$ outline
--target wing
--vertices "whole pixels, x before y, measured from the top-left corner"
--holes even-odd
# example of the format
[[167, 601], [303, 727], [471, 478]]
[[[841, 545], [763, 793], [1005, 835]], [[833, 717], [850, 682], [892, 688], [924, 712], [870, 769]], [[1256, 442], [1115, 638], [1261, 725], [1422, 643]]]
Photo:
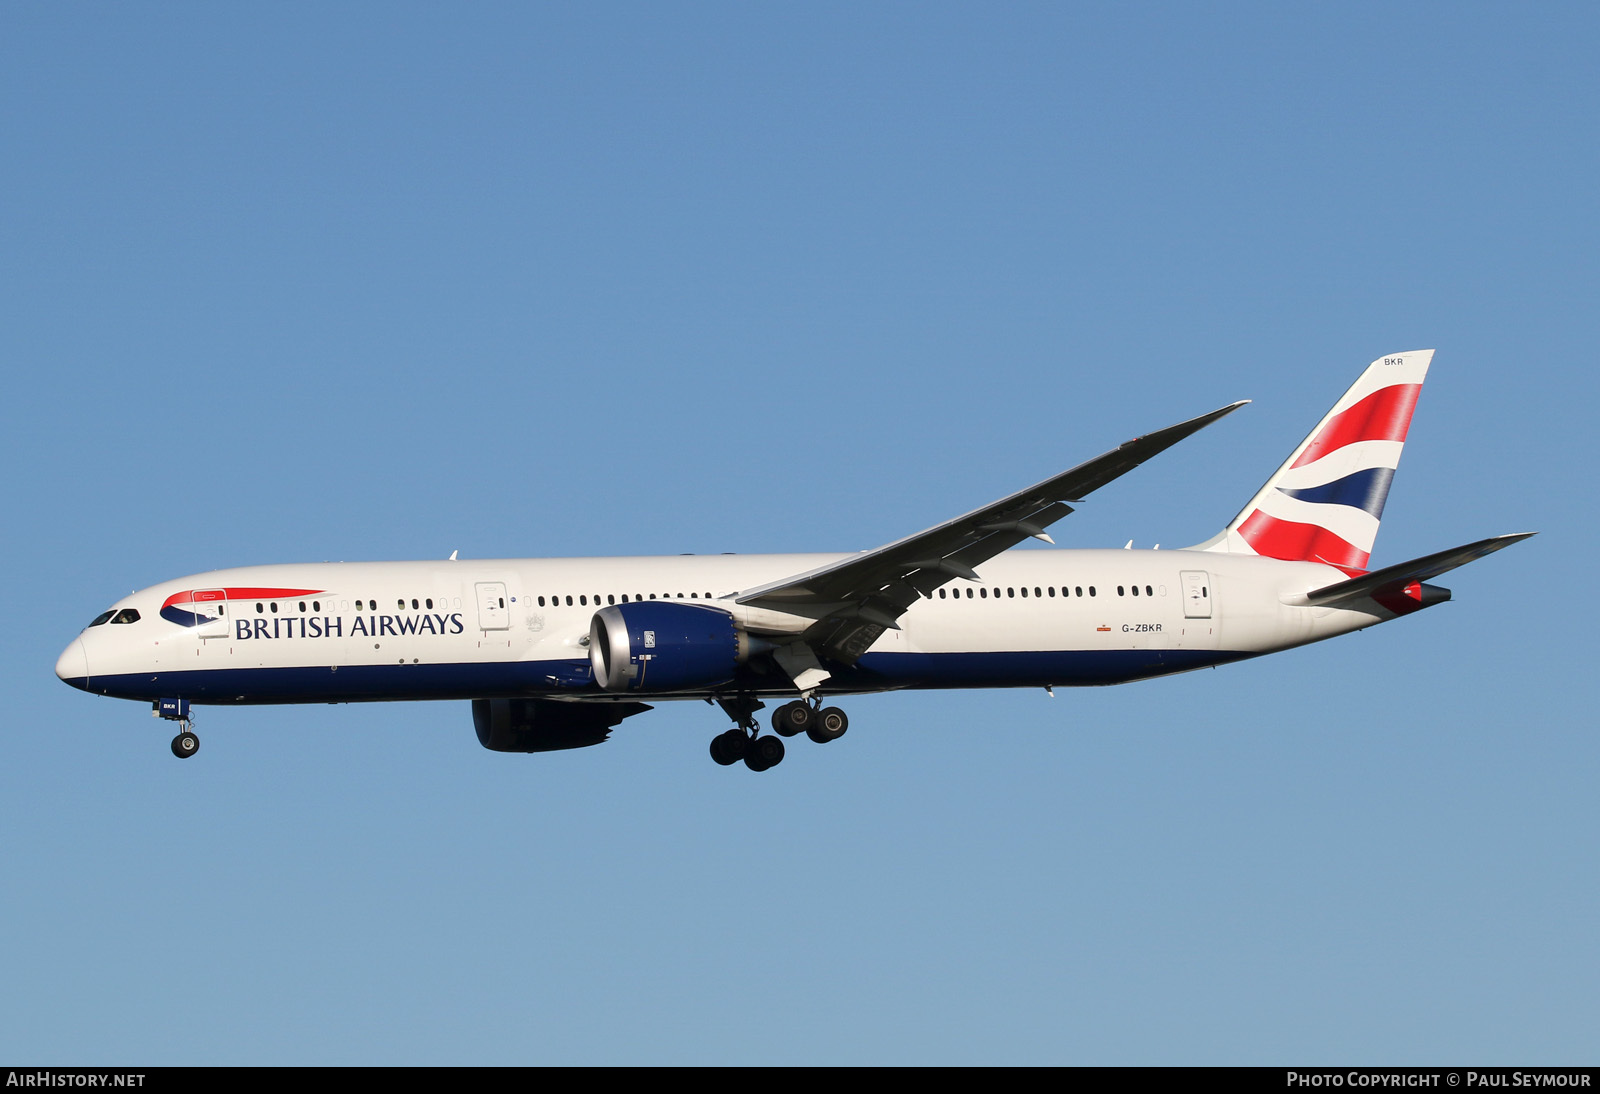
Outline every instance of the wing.
[[914, 535], [808, 572], [742, 592], [733, 597], [738, 603], [817, 619], [801, 636], [812, 651], [851, 664], [916, 601], [954, 578], [977, 579], [975, 567], [1032, 536], [1049, 541], [1044, 529], [1073, 510], [1071, 504], [1249, 401], [1245, 400], [1126, 442], [1113, 450], [998, 501]]

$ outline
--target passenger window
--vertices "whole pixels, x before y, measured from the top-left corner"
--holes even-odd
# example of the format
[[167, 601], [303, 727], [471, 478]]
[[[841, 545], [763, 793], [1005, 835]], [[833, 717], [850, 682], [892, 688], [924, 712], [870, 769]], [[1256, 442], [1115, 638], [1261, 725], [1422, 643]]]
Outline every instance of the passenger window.
[[587, 606], [587, 598], [586, 594], [580, 594], [579, 599], [580, 605]]
[[419, 601], [414, 598], [411, 601], [411, 608], [414, 610], [418, 609], [419, 605]]
[[269, 602], [270, 611], [277, 614], [278, 608], [277, 602]]
[[1097, 594], [1096, 591], [1096, 587], [1091, 585], [1089, 588], [1089, 596], [1094, 598]]
[[971, 599], [974, 595], [974, 590], [969, 586], [966, 590], [966, 598]]
[[305, 612], [307, 607], [306, 602], [298, 602], [298, 610], [303, 613]]
[[[260, 602], [257, 602], [256, 606], [256, 610], [258, 613], [263, 613], [264, 609], [264, 604]], [[358, 610], [360, 605], [358, 600]]]
[[[1041, 597], [1041, 591], [1039, 587], [1034, 587], [1034, 594], [1035, 598]], [[1053, 589], [1051, 591], [1051, 595], [1055, 595]]]
[[1126, 595], [1124, 586], [1117, 586], [1117, 595], [1122, 596]]
[[1133, 597], [1134, 595], [1136, 598], [1139, 594], [1139, 586], [1135, 585], [1131, 587]]
[[980, 587], [979, 592], [980, 598], [987, 598], [988, 595], [986, 587]]
[[1145, 594], [1148, 596], [1154, 595], [1151, 586], [1147, 585], [1145, 588]]
[[614, 594], [607, 594], [607, 603], [613, 605], [616, 603]]
[[944, 588], [940, 588], [939, 593], [939, 599], [946, 599], [947, 597], [946, 591]]
[[1028, 598], [1028, 588], [1024, 586], [1021, 591], [1023, 598]]
[[566, 606], [572, 606], [573, 600], [571, 595], [566, 595]]
[[1047, 590], [1049, 597], [1054, 598], [1056, 595], [1056, 588], [1053, 586], [1049, 586]]
[[88, 627], [94, 627], [102, 625], [106, 623], [116, 614], [114, 610], [108, 610], [95, 617]]
[[138, 622], [140, 618], [140, 614], [136, 609], [128, 608], [117, 612], [110, 622], [114, 625], [121, 624], [130, 624]]
[[320, 601], [313, 601], [312, 607], [314, 612], [321, 612]]

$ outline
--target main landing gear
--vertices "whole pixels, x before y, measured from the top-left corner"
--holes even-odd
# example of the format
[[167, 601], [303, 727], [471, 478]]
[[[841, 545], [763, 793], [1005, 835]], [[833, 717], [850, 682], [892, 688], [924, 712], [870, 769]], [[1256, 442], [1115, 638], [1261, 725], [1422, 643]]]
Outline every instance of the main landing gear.
[[193, 732], [189, 701], [180, 699], [160, 699], [153, 704], [152, 715], [166, 720], [179, 722], [180, 732], [173, 739], [170, 746], [173, 755], [181, 759], [185, 759], [195, 754], [200, 746], [198, 736]]
[[736, 723], [736, 727], [716, 736], [710, 744], [711, 758], [720, 765], [729, 766], [741, 761], [753, 771], [765, 771], [783, 761], [786, 749], [782, 737], [791, 737], [803, 732], [817, 743], [827, 743], [842, 737], [848, 727], [847, 715], [837, 707], [821, 708], [820, 701], [794, 700], [775, 710], [770, 724], [779, 737], [761, 735], [754, 713], [765, 705], [751, 695], [720, 697], [717, 702]]
[[826, 744], [843, 736], [848, 728], [848, 718], [841, 709], [834, 707], [823, 708], [820, 699], [811, 702], [797, 700], [784, 704], [775, 711], [772, 718], [772, 726], [775, 732], [788, 738], [803, 732], [813, 741], [820, 744]]

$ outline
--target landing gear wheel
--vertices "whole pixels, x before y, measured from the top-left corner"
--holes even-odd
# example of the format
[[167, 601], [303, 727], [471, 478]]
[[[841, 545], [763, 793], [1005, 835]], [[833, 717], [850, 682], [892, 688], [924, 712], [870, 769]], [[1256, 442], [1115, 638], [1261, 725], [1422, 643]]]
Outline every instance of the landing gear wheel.
[[749, 741], [749, 747], [744, 756], [745, 766], [754, 771], [765, 771], [783, 761], [785, 749], [782, 739], [771, 736], [756, 737]]
[[745, 756], [750, 740], [744, 731], [739, 729], [733, 729], [713, 737], [710, 746], [711, 757], [718, 765], [727, 766], [736, 763]]
[[833, 707], [827, 707], [817, 712], [807, 733], [811, 740], [822, 745], [841, 738], [848, 729], [848, 719], [843, 710]]
[[813, 708], [803, 700], [796, 700], [785, 704], [774, 711], [771, 721], [773, 730], [782, 737], [790, 737], [809, 730], [814, 720]]
[[195, 754], [199, 747], [198, 736], [191, 731], [185, 730], [177, 735], [171, 742], [171, 750], [175, 756], [181, 759], [187, 758]]

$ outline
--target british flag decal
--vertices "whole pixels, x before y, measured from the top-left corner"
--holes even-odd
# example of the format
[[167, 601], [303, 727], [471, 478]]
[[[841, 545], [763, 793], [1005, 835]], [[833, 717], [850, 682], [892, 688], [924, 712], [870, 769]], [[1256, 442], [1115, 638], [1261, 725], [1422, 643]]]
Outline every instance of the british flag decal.
[[1433, 351], [1424, 350], [1389, 355], [1375, 360], [1209, 549], [1332, 565], [1353, 576], [1365, 572], [1374, 545], [1383, 509]]

